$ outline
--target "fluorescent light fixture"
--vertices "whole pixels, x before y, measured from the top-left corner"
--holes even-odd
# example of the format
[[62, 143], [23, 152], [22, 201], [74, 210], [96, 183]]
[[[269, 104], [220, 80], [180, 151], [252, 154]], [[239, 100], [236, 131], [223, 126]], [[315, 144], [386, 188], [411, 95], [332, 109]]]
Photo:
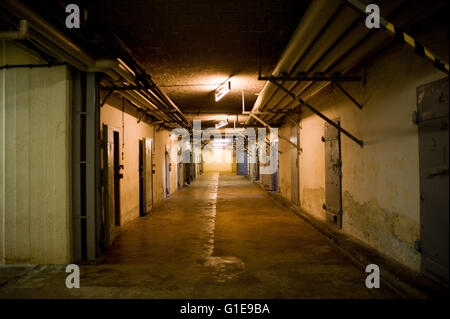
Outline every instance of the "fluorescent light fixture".
[[228, 121], [223, 121], [215, 125], [215, 128], [218, 129], [223, 127], [227, 125], [228, 125]]
[[232, 81], [228, 80], [218, 87], [215, 91], [215, 100], [216, 102], [223, 98], [231, 89], [231, 82]]

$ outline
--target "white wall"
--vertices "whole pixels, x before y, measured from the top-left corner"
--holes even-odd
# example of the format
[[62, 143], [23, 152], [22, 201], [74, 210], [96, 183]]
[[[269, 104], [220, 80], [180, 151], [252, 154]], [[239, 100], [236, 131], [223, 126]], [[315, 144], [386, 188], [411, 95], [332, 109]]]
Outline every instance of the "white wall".
[[[63, 264], [68, 262], [71, 256], [70, 217], [70, 110], [70, 85], [67, 65], [48, 68], [23, 68], [0, 70], [0, 134], [1, 152], [0, 179], [1, 183], [0, 198], [1, 211], [0, 216], [0, 252], [1, 260], [6, 263], [26, 263]], [[44, 63], [44, 62], [10, 43], [0, 42], [0, 65], [15, 64]]]

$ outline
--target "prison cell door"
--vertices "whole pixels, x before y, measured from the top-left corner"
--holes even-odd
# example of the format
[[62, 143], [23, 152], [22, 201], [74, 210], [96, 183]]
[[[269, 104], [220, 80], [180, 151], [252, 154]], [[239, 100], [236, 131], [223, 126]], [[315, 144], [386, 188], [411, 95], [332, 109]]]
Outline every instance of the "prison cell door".
[[177, 187], [178, 189], [184, 186], [184, 174], [183, 169], [182, 154], [182, 150], [181, 146], [178, 146], [177, 152], [177, 156], [179, 161], [180, 162], [176, 164], [177, 166]]
[[153, 202], [153, 160], [152, 156], [153, 152], [152, 147], [152, 139], [148, 138], [143, 138], [140, 142], [139, 166], [140, 186], [140, 216], [144, 216], [152, 210]]
[[168, 197], [170, 193], [170, 176], [171, 166], [169, 154], [170, 152], [168, 145], [166, 145], [165, 156], [165, 197]]
[[[273, 191], [278, 191], [279, 189], [279, 170], [278, 151], [277, 151], [279, 148], [278, 141], [275, 141], [274, 144], [269, 147], [270, 149], [270, 154], [272, 154], [277, 157], [275, 171], [270, 176], [272, 186], [271, 187]], [[269, 166], [272, 166], [276, 163], [272, 163], [273, 159], [271, 157]]]
[[418, 87], [417, 92], [417, 111], [414, 115], [414, 120], [419, 126], [419, 154], [420, 176], [420, 203], [422, 271], [425, 275], [447, 286], [449, 278], [449, 171], [449, 166], [449, 83], [447, 78]]
[[[340, 131], [333, 126], [325, 122], [324, 137], [321, 138], [325, 145], [325, 202], [323, 206], [326, 213], [326, 220], [340, 228], [342, 227], [342, 205], [341, 198], [342, 200], [341, 189], [342, 171], [341, 150]], [[335, 119], [334, 122], [339, 122]]]
[[243, 154], [243, 162], [241, 163], [237, 163], [237, 175], [248, 175], [248, 157], [247, 152], [244, 151]]
[[142, 139], [140, 140], [139, 141], [139, 156], [138, 160], [139, 168], [139, 212], [141, 217], [146, 215], [146, 211], [144, 208], [144, 193], [145, 189], [144, 185], [145, 181], [144, 174], [144, 155], [143, 155], [145, 151], [144, 144], [144, 140]]
[[255, 168], [255, 180], [259, 181], [260, 179], [260, 169], [259, 154], [258, 150], [255, 150], [256, 154], [255, 155], [256, 159]]
[[177, 163], [176, 170], [176, 176], [177, 184], [177, 188], [178, 190], [181, 186], [180, 182], [181, 168], [180, 163]]
[[[297, 148], [290, 146], [290, 154], [291, 176], [291, 200], [295, 205], [299, 205], [299, 153]], [[290, 141], [298, 146], [298, 125], [292, 125], [290, 132]]]
[[115, 131], [113, 132], [114, 144], [114, 183], [114, 226], [120, 226], [121, 209], [120, 200], [120, 179], [124, 178], [120, 170], [124, 167], [120, 163], [120, 139], [119, 132]]
[[114, 230], [115, 206], [115, 192], [114, 188], [115, 184], [115, 165], [114, 150], [115, 152], [114, 143], [114, 130], [107, 125], [103, 124], [102, 130], [103, 136], [103, 169], [102, 173], [103, 181], [103, 228], [104, 244], [107, 249], [110, 245]]

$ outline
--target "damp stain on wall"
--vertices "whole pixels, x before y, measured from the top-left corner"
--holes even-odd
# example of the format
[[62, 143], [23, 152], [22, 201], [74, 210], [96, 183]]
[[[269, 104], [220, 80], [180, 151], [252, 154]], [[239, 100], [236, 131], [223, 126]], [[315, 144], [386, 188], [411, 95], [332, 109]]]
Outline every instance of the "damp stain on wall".
[[420, 255], [414, 248], [414, 242], [420, 238], [420, 230], [418, 221], [402, 215], [395, 211], [386, 209], [380, 206], [376, 200], [371, 200], [364, 203], [357, 202], [349, 192], [345, 191], [343, 195], [343, 231], [361, 240], [377, 250], [399, 262], [415, 270], [420, 270]]
[[301, 196], [301, 206], [303, 210], [319, 219], [325, 219], [324, 209], [323, 211], [322, 205], [325, 201], [325, 189], [321, 187], [319, 188], [306, 188], [302, 189]]

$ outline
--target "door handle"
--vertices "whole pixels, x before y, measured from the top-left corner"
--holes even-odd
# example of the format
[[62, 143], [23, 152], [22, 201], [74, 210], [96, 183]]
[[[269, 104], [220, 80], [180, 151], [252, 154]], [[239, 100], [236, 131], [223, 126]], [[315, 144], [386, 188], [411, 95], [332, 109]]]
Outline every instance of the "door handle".
[[444, 175], [448, 175], [448, 167], [438, 167], [431, 169], [429, 173], [428, 172], [428, 177], [430, 178], [434, 176]]

